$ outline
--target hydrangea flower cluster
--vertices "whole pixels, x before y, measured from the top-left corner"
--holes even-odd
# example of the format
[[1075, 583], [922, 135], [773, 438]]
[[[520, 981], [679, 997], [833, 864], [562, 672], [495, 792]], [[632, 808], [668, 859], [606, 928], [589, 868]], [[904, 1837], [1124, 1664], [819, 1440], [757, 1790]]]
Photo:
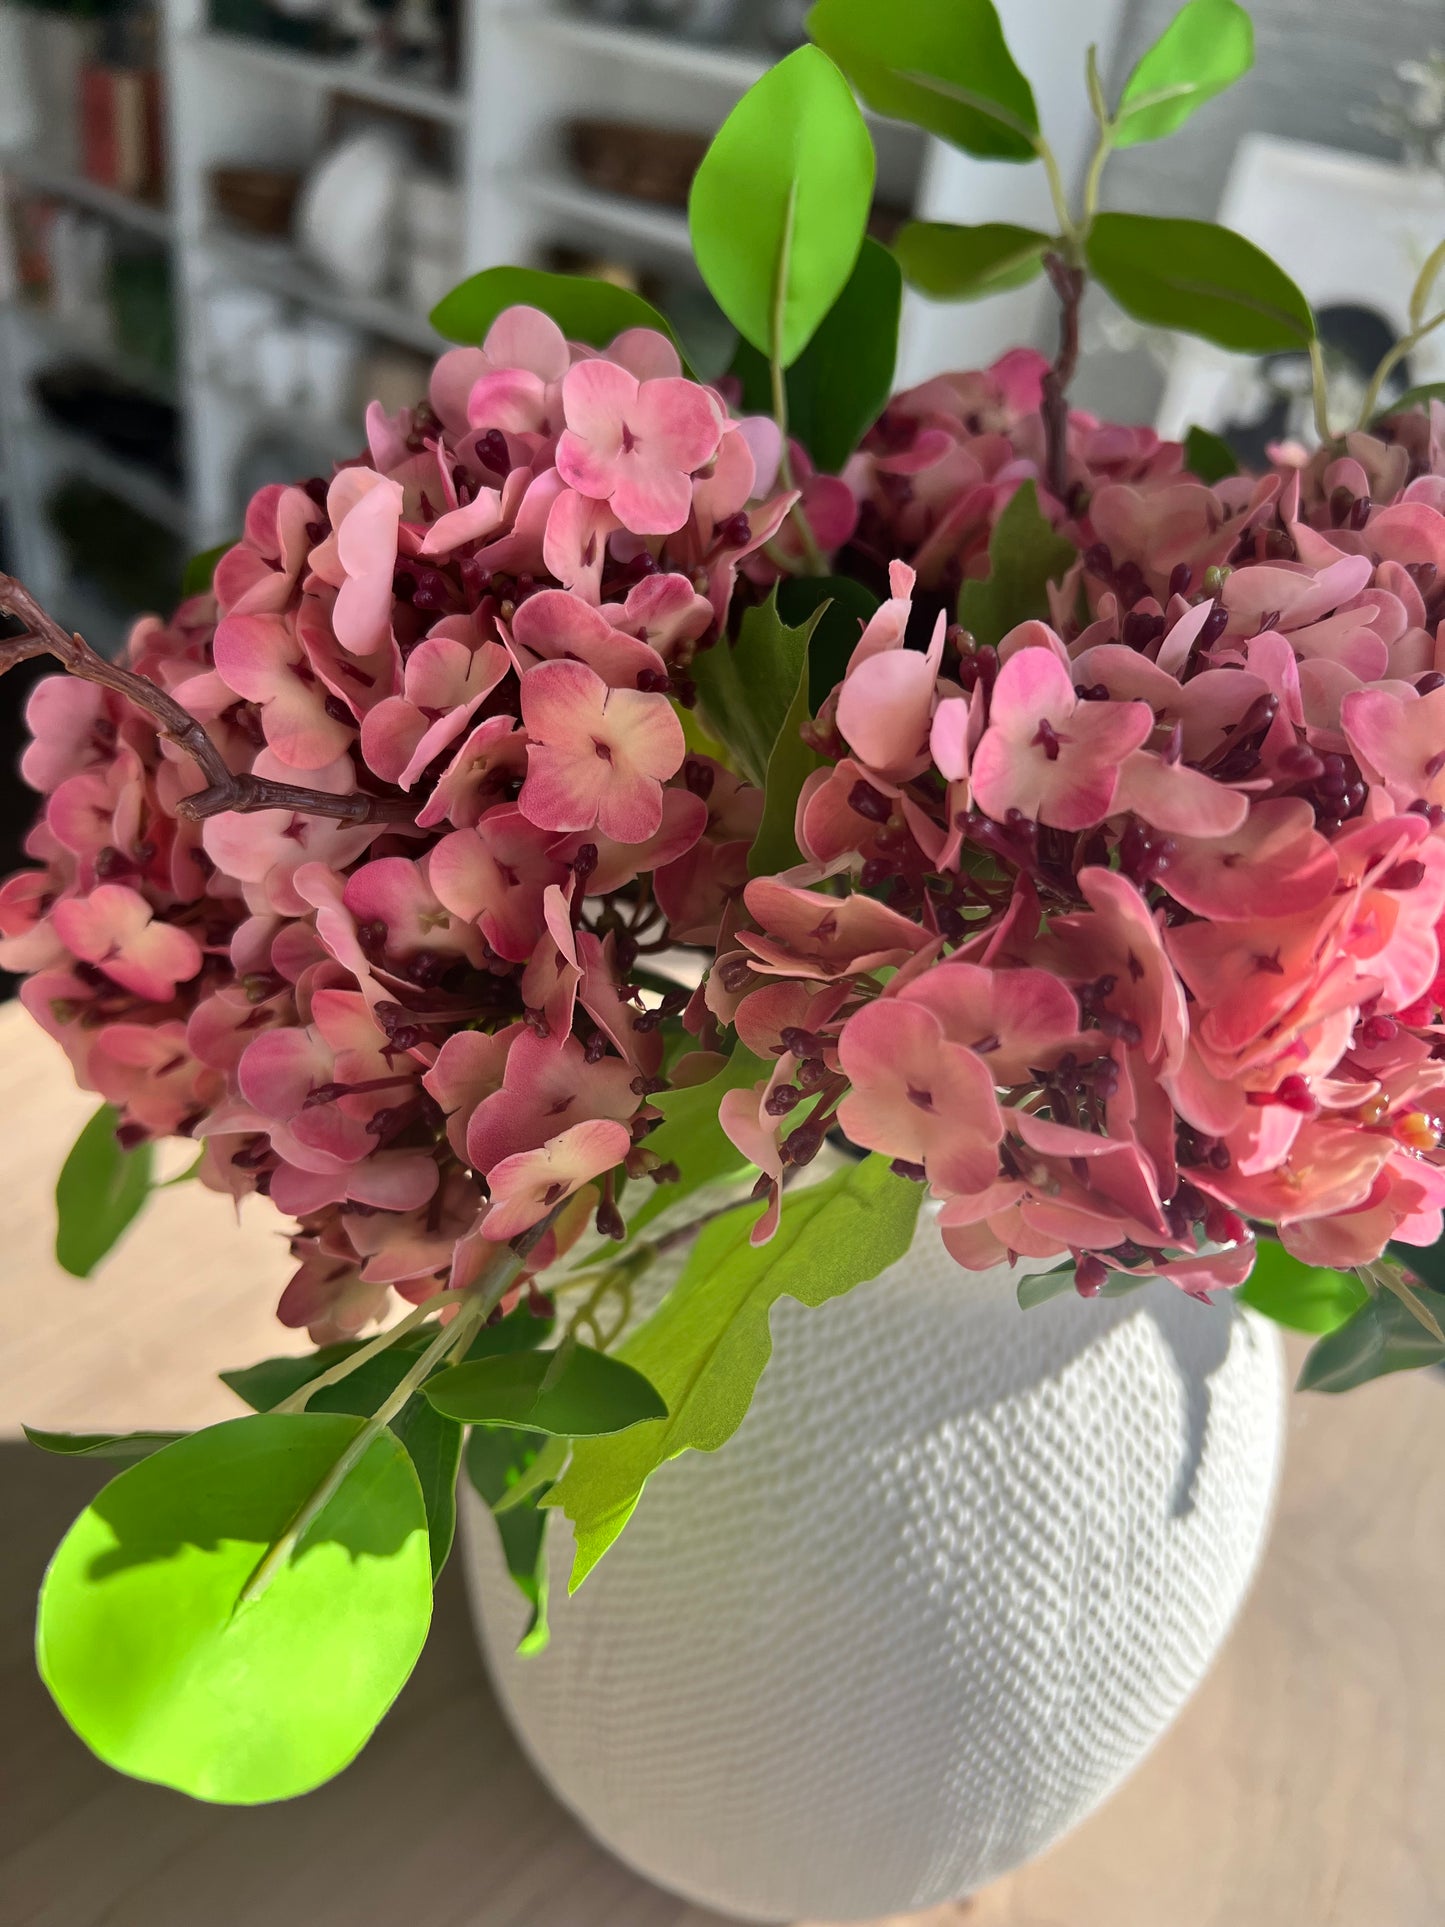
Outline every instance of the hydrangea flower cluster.
[[795, 497], [770, 491], [780, 449], [771, 423], [733, 420], [716, 392], [685, 378], [664, 336], [633, 329], [601, 353], [570, 344], [542, 312], [516, 307], [498, 318], [481, 348], [447, 352], [434, 369], [429, 408], [395, 420], [370, 411], [369, 455], [326, 480], [261, 490], [207, 594], [134, 631], [128, 663], [201, 725], [233, 782], [209, 789], [192, 740], [103, 680], [47, 678], [32, 695], [24, 776], [47, 800], [26, 849], [36, 863], [0, 889], [0, 962], [28, 974], [23, 1002], [66, 1049], [79, 1080], [121, 1108], [126, 1139], [177, 1133], [204, 1138], [203, 1181], [240, 1197], [260, 1191], [299, 1225], [281, 1317], [327, 1340], [352, 1333], [384, 1309], [391, 1288], [414, 1300], [468, 1282], [487, 1254], [575, 1197], [533, 1259], [539, 1268], [598, 1205], [602, 1229], [619, 1232], [613, 1176], [658, 1166], [643, 1144], [662, 1057], [658, 996], [643, 1001], [637, 974], [672, 935], [706, 945], [742, 877], [763, 798], [705, 755], [690, 755], [674, 698], [690, 696], [689, 660], [720, 633], [739, 568], [774, 536]]
[[[1041, 472], [1036, 370], [1016, 356], [984, 375], [938, 381], [895, 402], [850, 473], [862, 496], [860, 536], [907, 552], [812, 735], [828, 763], [807, 781], [796, 813], [800, 868], [753, 881], [706, 993], [713, 1012], [777, 1065], [765, 1084], [726, 1100], [726, 1128], [765, 1172], [775, 1202], [788, 1161], [829, 1120], [931, 1185], [951, 1252], [968, 1267], [1073, 1254], [1086, 1296], [1114, 1270], [1165, 1274], [1193, 1293], [1241, 1284], [1253, 1265], [1256, 1221], [1305, 1261], [1342, 1268], [1373, 1261], [1391, 1238], [1426, 1246], [1440, 1238], [1445, 1175], [1438, 1149], [1445, 1059], [1445, 685], [1439, 636], [1445, 608], [1445, 409], [1401, 417], [1327, 455], [1282, 448], [1274, 473], [1204, 486], [1151, 433], [1071, 421], [1067, 495], [1050, 496]], [[988, 529], [1025, 479], [1081, 553], [1050, 595], [1052, 621], [1025, 620], [987, 649], [932, 610], [986, 554]]]
[[[1261, 1223], [1305, 1260], [1344, 1267], [1440, 1234], [1445, 1175], [1437, 1158], [1445, 1003], [1445, 683], [1437, 635], [1445, 593], [1445, 412], [1401, 417], [1328, 457], [1285, 448], [1271, 474], [1204, 486], [1153, 432], [1069, 417], [1062, 477], [1048, 455], [1043, 359], [1026, 351], [896, 397], [841, 480], [814, 475], [796, 447], [781, 491], [779, 434], [684, 375], [665, 337], [635, 329], [601, 352], [569, 343], [541, 312], [508, 310], [479, 347], [444, 354], [416, 416], [368, 416], [369, 455], [325, 481], [261, 490], [208, 595], [135, 630], [129, 664], [204, 728], [222, 785], [181, 728], [100, 681], [55, 677], [34, 693], [25, 776], [47, 799], [25, 871], [0, 888], [0, 963], [30, 973], [21, 996], [135, 1138], [181, 1132], [204, 1139], [204, 1181], [239, 1198], [260, 1191], [299, 1226], [281, 1316], [327, 1340], [476, 1275], [490, 1247], [549, 1221], [534, 1273], [586, 1226], [620, 1237], [619, 1182], [667, 1172], [646, 1145], [661, 1090], [717, 1071], [731, 1031], [774, 1070], [721, 1102], [723, 1128], [761, 1172], [759, 1241], [776, 1228], [785, 1178], [835, 1130], [929, 1185], [962, 1265], [1072, 1255], [1086, 1295], [1114, 1271], [1166, 1274], [1195, 1294], [1243, 1282]], [[822, 759], [796, 806], [797, 868], [749, 878], [763, 795], [686, 740], [695, 652], [726, 644], [729, 613], [802, 559], [799, 500], [813, 541], [889, 591], [807, 735]], [[988, 645], [947, 618], [963, 583], [988, 573], [991, 532], [1025, 482], [1078, 557], [1034, 617]], [[711, 966], [700, 992], [661, 994], [648, 959], [682, 944]], [[696, 1046], [664, 1078], [662, 1020], [681, 1014]]]

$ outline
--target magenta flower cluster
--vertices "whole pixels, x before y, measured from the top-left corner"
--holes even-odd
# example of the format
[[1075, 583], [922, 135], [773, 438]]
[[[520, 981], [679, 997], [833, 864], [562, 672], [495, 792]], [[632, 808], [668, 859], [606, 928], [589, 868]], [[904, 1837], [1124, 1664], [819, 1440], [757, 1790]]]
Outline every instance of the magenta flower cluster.
[[[782, 492], [778, 433], [687, 378], [663, 336], [633, 330], [601, 353], [569, 343], [544, 315], [511, 309], [479, 348], [445, 354], [416, 417], [368, 416], [369, 455], [325, 481], [261, 490], [208, 595], [135, 629], [129, 663], [201, 721], [230, 770], [309, 792], [311, 805], [187, 814], [206, 778], [156, 720], [92, 681], [50, 678], [33, 695], [25, 776], [47, 798], [25, 870], [0, 888], [0, 963], [29, 974], [21, 995], [133, 1135], [204, 1139], [203, 1180], [239, 1198], [259, 1191], [298, 1226], [282, 1317], [327, 1340], [476, 1275], [489, 1249], [562, 1210], [531, 1262], [539, 1270], [588, 1222], [621, 1236], [623, 1183], [667, 1174], [647, 1144], [661, 1090], [715, 1073], [736, 1036], [774, 1068], [722, 1102], [723, 1127], [763, 1175], [759, 1239], [776, 1226], [784, 1177], [835, 1129], [928, 1184], [961, 1264], [1072, 1254], [1086, 1293], [1113, 1271], [1164, 1272], [1195, 1293], [1241, 1283], [1262, 1224], [1308, 1261], [1345, 1266], [1441, 1234], [1445, 743], [1445, 411], [1402, 418], [1326, 457], [1284, 449], [1270, 474], [1204, 486], [1152, 432], [1070, 418], [1064, 477], [1049, 473], [1038, 357], [1027, 354], [896, 397], [842, 479], [814, 475], [797, 449]], [[763, 795], [687, 741], [696, 652], [725, 645], [730, 611], [807, 557], [807, 535], [847, 571], [889, 590], [808, 735], [823, 760], [797, 801], [797, 867], [749, 878]], [[989, 647], [948, 619], [962, 583], [985, 574], [998, 520], [1025, 482], [1079, 557], [1033, 618]], [[649, 961], [679, 947], [699, 954], [702, 990], [659, 995]], [[663, 1076], [663, 1022], [680, 1015], [695, 1046]]]

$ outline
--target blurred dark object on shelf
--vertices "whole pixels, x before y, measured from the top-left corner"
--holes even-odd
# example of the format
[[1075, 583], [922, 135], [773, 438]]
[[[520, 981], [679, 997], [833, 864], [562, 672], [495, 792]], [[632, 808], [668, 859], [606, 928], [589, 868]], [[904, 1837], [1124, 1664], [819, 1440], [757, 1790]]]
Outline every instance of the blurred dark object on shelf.
[[157, 56], [157, 21], [150, 9], [142, 8], [120, 12], [105, 24], [97, 57], [86, 61], [80, 71], [79, 106], [83, 174], [95, 183], [142, 201], [159, 202], [164, 196], [162, 84]]
[[660, 205], [685, 208], [691, 183], [710, 141], [708, 136], [682, 130], [659, 128], [639, 123], [583, 118], [565, 122], [564, 132], [570, 160], [578, 176], [594, 189]]
[[147, 611], [169, 612], [175, 601], [186, 558], [185, 542], [108, 490], [79, 476], [61, 482], [46, 500], [46, 514], [64, 552], [68, 574], [128, 619]]
[[298, 51], [354, 60], [359, 70], [377, 72], [425, 86], [455, 87], [460, 67], [459, 12], [454, 0], [210, 0], [209, 21], [215, 30]]
[[164, 381], [174, 379], [178, 360], [177, 335], [169, 253], [152, 248], [120, 247], [110, 262], [107, 287], [108, 303], [114, 343], [121, 353], [144, 365]]
[[145, 395], [107, 374], [77, 360], [48, 369], [37, 376], [33, 385], [38, 403], [50, 418], [78, 435], [98, 443], [124, 459], [142, 463], [164, 481], [175, 485], [181, 478], [179, 412], [173, 405]]
[[217, 211], [233, 226], [255, 234], [276, 237], [288, 235], [302, 180], [300, 170], [237, 164], [214, 166], [209, 173], [210, 192]]

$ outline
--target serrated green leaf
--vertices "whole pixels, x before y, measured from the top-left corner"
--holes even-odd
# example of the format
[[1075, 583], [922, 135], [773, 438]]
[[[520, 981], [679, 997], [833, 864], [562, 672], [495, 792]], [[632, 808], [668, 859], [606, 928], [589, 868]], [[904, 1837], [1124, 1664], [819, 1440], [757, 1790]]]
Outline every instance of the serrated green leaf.
[[208, 592], [212, 586], [215, 568], [220, 559], [236, 545], [234, 541], [226, 541], [192, 557], [187, 562], [182, 576], [181, 595], [185, 599]]
[[528, 1353], [469, 1362], [441, 1371], [423, 1386], [427, 1401], [450, 1418], [472, 1425], [514, 1427], [570, 1439], [611, 1434], [666, 1417], [667, 1407], [647, 1377], [625, 1361], [579, 1344], [554, 1353]]
[[542, 1434], [503, 1429], [476, 1428], [468, 1438], [465, 1462], [470, 1482], [494, 1515], [508, 1573], [533, 1611], [516, 1650], [525, 1656], [544, 1650], [549, 1641], [546, 1550], [547, 1515], [536, 1504], [542, 1488], [534, 1487], [526, 1503], [509, 1503], [557, 1441]]
[[907, 282], [933, 298], [971, 300], [1024, 285], [1042, 271], [1044, 253], [1055, 243], [1049, 235], [1005, 222], [967, 226], [941, 222], [912, 222], [905, 226], [895, 243], [895, 251]]
[[36, 1647], [42, 1676], [67, 1720], [98, 1755], [120, 1771], [214, 1802], [251, 1804], [294, 1797], [331, 1778], [357, 1754], [411, 1672], [426, 1637], [431, 1611], [431, 1578], [424, 1507], [411, 1460], [388, 1433], [376, 1437], [263, 1592], [245, 1604], [241, 1597], [261, 1562], [363, 1427], [358, 1419], [319, 1415], [244, 1417], [192, 1434], [130, 1467], [108, 1484], [68, 1531], [46, 1575], [40, 1602]]
[[1317, 1335], [1336, 1330], [1369, 1300], [1369, 1292], [1354, 1274], [1307, 1266], [1274, 1240], [1261, 1238], [1252, 1275], [1236, 1294], [1238, 1300], [1287, 1328]]
[[1251, 69], [1254, 57], [1254, 39], [1251, 18], [1235, 0], [1190, 0], [1141, 58], [1126, 82], [1114, 121], [1114, 145], [1125, 147], [1170, 136], [1206, 103], [1224, 92]]
[[771, 1067], [738, 1042], [725, 1068], [706, 1083], [659, 1094], [650, 1102], [663, 1113], [663, 1122], [643, 1142], [664, 1164], [675, 1163], [681, 1175], [677, 1181], [656, 1186], [639, 1209], [629, 1214], [629, 1233], [634, 1239], [648, 1224], [701, 1187], [748, 1169], [748, 1163], [723, 1130], [718, 1116], [722, 1099], [729, 1091], [750, 1087], [768, 1077]]
[[735, 1433], [771, 1353], [770, 1308], [784, 1294], [814, 1307], [885, 1271], [908, 1250], [922, 1196], [922, 1188], [892, 1174], [886, 1161], [872, 1156], [818, 1185], [786, 1197], [779, 1229], [771, 1243], [755, 1248], [748, 1239], [759, 1214], [754, 1206], [739, 1207], [703, 1227], [680, 1279], [653, 1315], [626, 1340], [619, 1355], [643, 1371], [668, 1405], [670, 1416], [614, 1439], [578, 1441], [567, 1469], [545, 1501], [562, 1508], [574, 1523], [577, 1550], [569, 1589], [574, 1591], [624, 1528], [652, 1471], [687, 1449], [715, 1450]]
[[1073, 1290], [1074, 1286], [1073, 1268], [1040, 1273], [1032, 1273], [1020, 1278], [1017, 1288], [1017, 1300], [1021, 1310], [1027, 1311]]
[[1016, 491], [996, 523], [989, 543], [990, 571], [987, 579], [965, 581], [959, 599], [959, 621], [981, 644], [993, 646], [1021, 622], [1035, 618], [1049, 620], [1048, 584], [1060, 581], [1077, 557], [1075, 547], [1053, 529], [1040, 510], [1035, 484], [1028, 480]]
[[126, 1434], [82, 1434], [54, 1432], [22, 1425], [27, 1441], [39, 1449], [56, 1455], [129, 1461], [141, 1459], [187, 1435], [179, 1432], [138, 1432]]
[[780, 618], [776, 588], [765, 603], [745, 610], [736, 642], [724, 637], [695, 657], [691, 666], [706, 727], [723, 743], [738, 770], [753, 784], [765, 785], [772, 755], [806, 673], [809, 639], [815, 617], [798, 628], [790, 628]]
[[872, 199], [875, 165], [871, 138], [847, 83], [829, 59], [813, 47], [801, 47], [763, 75], [734, 108], [713, 140], [692, 182], [689, 221], [695, 260], [708, 288], [730, 321], [761, 354], [787, 368], [795, 362], [847, 285], [860, 253]]
[[568, 339], [604, 348], [621, 333], [637, 327], [655, 330], [670, 339], [687, 365], [680, 339], [664, 315], [635, 291], [607, 281], [528, 268], [498, 266], [473, 274], [451, 291], [431, 310], [431, 326], [445, 339], [468, 345], [480, 344], [498, 315], [517, 304], [537, 308], [551, 317]]
[[[1296, 1388], [1337, 1394], [1394, 1372], [1445, 1363], [1445, 1345], [1433, 1337], [1399, 1298], [1384, 1292], [1370, 1298], [1343, 1324], [1318, 1341], [1307, 1356]], [[1426, 1294], [1438, 1318], [1445, 1313], [1445, 1295], [1431, 1291]]]
[[57, 1226], [55, 1252], [58, 1264], [74, 1277], [87, 1278], [113, 1248], [145, 1204], [153, 1187], [153, 1147], [148, 1140], [130, 1151], [122, 1148], [114, 1135], [122, 1119], [114, 1106], [102, 1105], [85, 1126], [66, 1159], [56, 1184]]
[[1256, 354], [1306, 349], [1317, 333], [1310, 305], [1293, 281], [1257, 246], [1228, 229], [1210, 222], [1108, 212], [1096, 216], [1086, 240], [1087, 267], [1124, 311], [1143, 323], [1198, 335], [1231, 351]]
[[880, 605], [877, 596], [851, 577], [804, 575], [784, 578], [777, 587], [777, 608], [784, 623], [804, 628], [816, 616], [808, 647], [809, 710], [816, 717], [829, 694], [841, 682], [864, 627]]
[[880, 114], [912, 122], [967, 152], [985, 158], [1027, 162], [1036, 156], [1039, 122], [1032, 89], [1011, 56], [992, 0], [910, 0], [908, 5], [889, 8], [873, 0], [818, 0], [806, 20], [809, 35], [851, 79], [869, 106]]
[[1185, 466], [1189, 473], [1210, 486], [1239, 472], [1238, 458], [1222, 437], [1199, 425], [1189, 427], [1183, 444]]

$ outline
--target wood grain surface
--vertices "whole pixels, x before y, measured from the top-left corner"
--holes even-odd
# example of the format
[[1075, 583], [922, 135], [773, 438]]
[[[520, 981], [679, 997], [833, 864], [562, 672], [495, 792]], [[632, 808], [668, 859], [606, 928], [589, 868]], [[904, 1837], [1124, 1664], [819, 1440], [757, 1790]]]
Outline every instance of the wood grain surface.
[[[275, 1326], [272, 1309], [287, 1267], [284, 1243], [264, 1206], [234, 1224], [227, 1202], [186, 1185], [166, 1193], [91, 1283], [58, 1272], [51, 1255], [53, 1175], [95, 1100], [74, 1091], [59, 1052], [13, 1005], [0, 1009], [0, 1709], [0, 1927], [728, 1927], [721, 1918], [659, 1893], [611, 1861], [542, 1789], [502, 1723], [482, 1673], [455, 1567], [443, 1576], [432, 1640], [417, 1674], [362, 1759], [326, 1789], [281, 1808], [213, 1809], [110, 1775], [70, 1736], [33, 1675], [32, 1598], [49, 1552], [104, 1470], [41, 1456], [20, 1440], [20, 1420], [54, 1428], [189, 1427], [238, 1409], [213, 1372], [305, 1343]], [[1261, 1576], [1219, 1663], [1175, 1727], [1120, 1793], [1050, 1854], [974, 1899], [910, 1917], [906, 1927], [1439, 1927], [1445, 1920], [1445, 1545], [1445, 1379], [1400, 1376], [1339, 1400], [1296, 1398], [1280, 1511]]]

